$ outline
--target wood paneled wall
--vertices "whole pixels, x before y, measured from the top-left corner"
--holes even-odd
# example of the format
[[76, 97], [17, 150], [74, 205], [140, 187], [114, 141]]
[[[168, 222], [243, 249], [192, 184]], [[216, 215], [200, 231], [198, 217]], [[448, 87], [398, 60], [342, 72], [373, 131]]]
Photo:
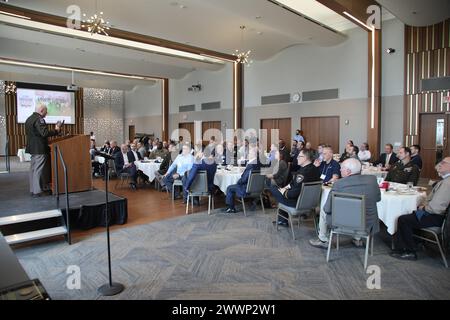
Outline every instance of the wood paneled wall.
[[[17, 150], [25, 147], [27, 142], [26, 139], [25, 125], [17, 123], [17, 99], [16, 94], [5, 95], [5, 103], [6, 123], [7, 137], [9, 141], [9, 155], [17, 155]], [[83, 90], [81, 89], [75, 93], [75, 125], [64, 125], [64, 133], [71, 134], [71, 135], [84, 133], [84, 119], [83, 96]], [[53, 129], [55, 125], [49, 125], [49, 127]]]
[[450, 104], [443, 102], [443, 96], [450, 96], [450, 90], [441, 91], [425, 92], [421, 92], [421, 79], [450, 76], [450, 19], [438, 24], [425, 27], [417, 27], [405, 26], [405, 96], [404, 124], [405, 144], [410, 145], [420, 143], [420, 114], [425, 113], [435, 113], [450, 112]]

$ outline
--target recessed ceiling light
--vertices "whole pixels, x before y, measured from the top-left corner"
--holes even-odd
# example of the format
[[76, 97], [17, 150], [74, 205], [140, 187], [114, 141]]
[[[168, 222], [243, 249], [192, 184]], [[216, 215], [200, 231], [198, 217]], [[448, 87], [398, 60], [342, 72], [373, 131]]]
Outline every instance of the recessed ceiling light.
[[262, 16], [256, 16], [255, 19], [262, 19]]
[[180, 5], [179, 8], [181, 9], [185, 9], [188, 7], [185, 5]]
[[264, 33], [260, 31], [257, 32], [258, 35], [262, 35]]

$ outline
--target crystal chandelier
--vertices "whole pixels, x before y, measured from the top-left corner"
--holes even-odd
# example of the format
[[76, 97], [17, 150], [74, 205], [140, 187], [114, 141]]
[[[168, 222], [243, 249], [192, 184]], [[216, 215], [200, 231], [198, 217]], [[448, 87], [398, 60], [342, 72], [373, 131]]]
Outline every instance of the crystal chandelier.
[[14, 82], [4, 82], [3, 86], [3, 90], [5, 94], [15, 94], [17, 88]]
[[[251, 53], [253, 51], [249, 50], [245, 51], [235, 50], [235, 54], [233, 54], [237, 57], [236, 61], [247, 66], [249, 66], [254, 62], [250, 59]], [[246, 28], [246, 26], [240, 26], [241, 32], [242, 33], [241, 38], [241, 47], [243, 46], [244, 38], [244, 32]]]
[[[91, 35], [96, 34], [94, 33], [108, 36], [107, 30], [110, 30], [110, 22], [105, 20], [103, 17], [103, 12], [98, 13], [97, 15], [97, 2], [96, 0], [95, 7], [95, 11], [96, 13], [93, 15], [88, 19], [82, 20], [82, 24], [81, 27], [87, 31], [91, 33]], [[83, 14], [83, 17], [86, 17], [86, 14]]]

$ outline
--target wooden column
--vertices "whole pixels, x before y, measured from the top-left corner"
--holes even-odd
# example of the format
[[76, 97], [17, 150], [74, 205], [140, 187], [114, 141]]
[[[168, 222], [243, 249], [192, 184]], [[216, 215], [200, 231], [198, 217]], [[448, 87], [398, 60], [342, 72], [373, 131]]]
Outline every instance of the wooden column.
[[[381, 127], [381, 109], [382, 99], [381, 88], [382, 82], [381, 75], [382, 65], [381, 67], [382, 45], [382, 29], [368, 32], [368, 79], [368, 95], [369, 99], [368, 108], [368, 112], [367, 141], [370, 147], [371, 153], [375, 156], [380, 155]], [[372, 96], [372, 89], [374, 93]]]
[[243, 84], [243, 64], [234, 61], [233, 72], [233, 130], [241, 129], [243, 125], [243, 100], [244, 94], [243, 96], [244, 91]]
[[162, 140], [165, 141], [169, 141], [169, 79], [163, 79], [162, 82]]

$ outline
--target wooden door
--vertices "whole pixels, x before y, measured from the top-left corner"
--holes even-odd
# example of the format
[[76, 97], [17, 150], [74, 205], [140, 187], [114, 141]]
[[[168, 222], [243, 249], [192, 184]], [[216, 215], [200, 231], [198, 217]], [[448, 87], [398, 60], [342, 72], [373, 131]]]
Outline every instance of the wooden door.
[[421, 173], [421, 177], [424, 178], [437, 179], [438, 177], [434, 166], [444, 158], [449, 155], [450, 149], [449, 151], [448, 141], [450, 128], [449, 127], [450, 115], [442, 114], [423, 114], [420, 118], [420, 135], [421, 155], [423, 162], [423, 168]]
[[279, 129], [279, 139], [284, 140], [286, 144], [286, 147], [290, 150], [291, 143], [292, 137], [291, 126], [292, 118], [280, 118], [278, 119], [262, 119], [260, 127], [262, 130], [267, 130], [267, 143], [266, 150], [269, 151], [272, 143], [278, 144], [279, 141], [272, 141], [272, 133], [271, 135], [273, 129]]
[[136, 135], [134, 134], [136, 134], [135, 129], [135, 125], [130, 125], [129, 128], [129, 140], [132, 142], [134, 139]]
[[305, 140], [311, 143], [312, 148], [316, 149], [318, 145], [322, 143], [326, 144], [331, 145], [335, 153], [339, 153], [340, 147], [340, 136], [339, 134], [340, 128], [339, 124], [341, 119], [337, 116], [333, 116], [331, 117], [307, 117], [301, 119], [301, 128], [303, 131]]
[[216, 141], [217, 143], [221, 143], [221, 141], [219, 141], [221, 137], [216, 134], [210, 133], [209, 133], [205, 135], [206, 132], [211, 129], [215, 129], [221, 132], [221, 121], [211, 121], [207, 122], [202, 122], [202, 135], [203, 143], [206, 147], [208, 145], [210, 140], [211, 136], [215, 136]]
[[179, 129], [185, 129], [190, 135], [190, 137], [184, 136], [186, 135], [180, 132], [180, 135], [182, 135], [184, 139], [183, 138], [184, 142], [188, 142], [194, 144], [195, 142], [195, 137], [194, 122], [191, 122], [187, 123], [179, 123]]

